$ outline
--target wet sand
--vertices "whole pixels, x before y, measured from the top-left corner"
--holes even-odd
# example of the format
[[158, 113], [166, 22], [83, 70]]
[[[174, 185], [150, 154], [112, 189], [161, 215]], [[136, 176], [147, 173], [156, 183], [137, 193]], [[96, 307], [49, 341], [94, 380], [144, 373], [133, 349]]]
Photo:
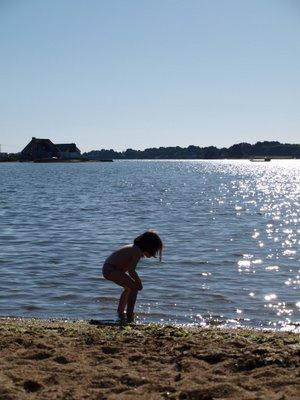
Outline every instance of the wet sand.
[[98, 399], [189, 399], [193, 400], [234, 399], [258, 399], [279, 400], [300, 398], [300, 349], [299, 334], [264, 332], [249, 330], [189, 329], [154, 326], [126, 326], [92, 325], [86, 322], [69, 322], [38, 320], [0, 319], [0, 400], [29, 399]]

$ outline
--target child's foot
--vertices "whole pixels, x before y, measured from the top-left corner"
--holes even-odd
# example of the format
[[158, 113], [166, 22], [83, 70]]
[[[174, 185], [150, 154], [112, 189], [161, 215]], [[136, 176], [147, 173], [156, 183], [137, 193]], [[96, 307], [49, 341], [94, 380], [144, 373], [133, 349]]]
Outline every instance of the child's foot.
[[134, 314], [127, 314], [127, 323], [134, 323]]
[[127, 322], [126, 321], [126, 316], [125, 312], [118, 312], [118, 318], [121, 323]]

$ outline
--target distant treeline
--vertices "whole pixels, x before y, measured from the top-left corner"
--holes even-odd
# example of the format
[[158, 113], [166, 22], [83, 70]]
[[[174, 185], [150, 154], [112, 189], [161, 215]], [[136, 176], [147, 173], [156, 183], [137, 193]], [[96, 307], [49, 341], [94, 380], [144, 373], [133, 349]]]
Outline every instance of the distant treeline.
[[245, 143], [236, 144], [228, 148], [218, 148], [214, 146], [204, 147], [203, 148], [191, 145], [186, 148], [178, 147], [180, 146], [170, 147], [148, 148], [144, 150], [138, 150], [128, 149], [123, 152], [117, 152], [111, 149], [109, 150], [94, 150], [83, 154], [84, 157], [97, 160], [106, 159], [220, 159], [231, 158], [238, 159], [258, 157], [281, 157], [300, 158], [300, 144], [282, 144], [277, 141], [265, 141], [263, 142], [258, 142], [253, 145]]

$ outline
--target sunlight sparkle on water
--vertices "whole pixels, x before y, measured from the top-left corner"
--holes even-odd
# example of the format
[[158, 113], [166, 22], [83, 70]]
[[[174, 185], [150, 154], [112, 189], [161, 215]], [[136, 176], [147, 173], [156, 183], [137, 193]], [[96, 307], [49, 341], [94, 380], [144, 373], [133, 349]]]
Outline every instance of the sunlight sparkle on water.
[[274, 300], [278, 297], [277, 296], [276, 294], [268, 294], [270, 295], [265, 295], [264, 297], [266, 301], [269, 301]]
[[300, 208], [300, 162], [291, 160], [273, 160], [269, 163], [252, 163], [248, 160], [115, 161], [110, 164], [90, 163], [79, 165], [40, 165], [22, 164], [0, 165], [0, 187], [8, 189], [0, 191], [1, 221], [0, 244], [1, 248], [0, 313], [22, 316], [84, 318], [113, 318], [120, 289], [101, 277], [101, 264], [110, 251], [129, 242], [145, 229], [153, 228], [161, 235], [166, 245], [162, 264], [155, 260], [142, 260], [137, 267], [145, 287], [138, 297], [137, 314], [140, 322], [235, 326], [268, 327], [276, 329], [296, 329], [300, 322], [299, 276]]

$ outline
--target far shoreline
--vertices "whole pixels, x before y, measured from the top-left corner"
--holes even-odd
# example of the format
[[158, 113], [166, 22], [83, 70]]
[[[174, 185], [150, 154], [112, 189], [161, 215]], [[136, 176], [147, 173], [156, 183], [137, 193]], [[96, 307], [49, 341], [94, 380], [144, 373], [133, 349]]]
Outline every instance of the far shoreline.
[[116, 162], [139, 161], [147, 162], [160, 161], [197, 161], [201, 162], [222, 161], [262, 161], [260, 162], [269, 161], [277, 161], [283, 161], [287, 162], [294, 161], [300, 161], [300, 158], [284, 157], [271, 157], [270, 160], [265, 160], [265, 157], [256, 157], [252, 158], [190, 158], [153, 158], [149, 159], [143, 158], [134, 158], [118, 159], [120, 158], [112, 159], [103, 159], [99, 160], [95, 159], [87, 160], [62, 160], [46, 161], [42, 160], [34, 161], [7, 160], [0, 160], [0, 164], [37, 164], [76, 164], [110, 163]]

